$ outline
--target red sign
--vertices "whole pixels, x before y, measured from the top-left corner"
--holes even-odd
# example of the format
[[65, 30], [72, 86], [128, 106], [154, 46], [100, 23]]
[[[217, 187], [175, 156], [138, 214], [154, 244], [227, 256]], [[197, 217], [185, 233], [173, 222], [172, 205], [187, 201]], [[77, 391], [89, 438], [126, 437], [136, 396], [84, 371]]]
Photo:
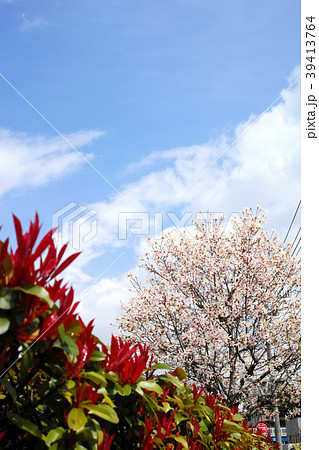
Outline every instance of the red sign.
[[260, 433], [264, 435], [268, 434], [270, 432], [270, 428], [268, 424], [269, 423], [263, 422], [258, 422], [256, 425], [256, 430]]

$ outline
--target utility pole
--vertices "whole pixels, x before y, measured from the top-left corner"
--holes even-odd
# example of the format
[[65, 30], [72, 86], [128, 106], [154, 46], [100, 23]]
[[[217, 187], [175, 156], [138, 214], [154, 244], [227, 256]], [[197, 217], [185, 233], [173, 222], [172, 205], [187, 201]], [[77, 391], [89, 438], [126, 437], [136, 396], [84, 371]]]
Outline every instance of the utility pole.
[[[282, 440], [281, 433], [280, 420], [279, 409], [277, 404], [277, 400], [273, 398], [273, 402], [274, 419], [275, 425], [274, 423], [276, 441], [279, 445], [279, 450], [282, 450]], [[272, 357], [271, 349], [269, 343], [266, 344], [267, 353], [267, 357], [268, 361], [271, 361]], [[271, 387], [272, 385], [272, 378], [271, 371], [269, 376]], [[274, 398], [273, 388], [271, 393]]]

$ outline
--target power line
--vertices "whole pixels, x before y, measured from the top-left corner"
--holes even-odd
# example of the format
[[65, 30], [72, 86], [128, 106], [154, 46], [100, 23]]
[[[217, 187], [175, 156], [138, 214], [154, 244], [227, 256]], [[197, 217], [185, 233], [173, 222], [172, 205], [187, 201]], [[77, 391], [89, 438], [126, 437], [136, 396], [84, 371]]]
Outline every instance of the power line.
[[296, 217], [298, 211], [301, 204], [301, 199], [299, 202], [296, 210], [290, 225], [284, 240], [284, 244], [285, 243], [288, 236], [290, 232], [292, 226]]
[[[291, 256], [293, 256], [299, 245], [301, 240], [301, 237], [300, 237], [298, 242], [294, 250], [295, 251], [293, 251]], [[298, 252], [297, 255], [299, 252], [298, 250]]]
[[292, 244], [292, 249], [294, 246], [294, 244], [297, 238], [298, 237], [301, 230], [301, 227], [300, 227], [296, 235]]

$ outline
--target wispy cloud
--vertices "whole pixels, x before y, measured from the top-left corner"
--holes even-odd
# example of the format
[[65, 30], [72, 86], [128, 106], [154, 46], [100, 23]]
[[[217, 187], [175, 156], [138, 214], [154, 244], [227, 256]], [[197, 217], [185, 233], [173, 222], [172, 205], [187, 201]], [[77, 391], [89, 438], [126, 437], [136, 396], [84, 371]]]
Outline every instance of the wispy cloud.
[[44, 19], [40, 17], [38, 17], [31, 19], [27, 18], [25, 14], [23, 13], [21, 17], [22, 21], [22, 23], [19, 28], [22, 31], [32, 31], [32, 30], [41, 28], [47, 25], [47, 21]]
[[[62, 177], [66, 174], [74, 171], [83, 164], [83, 160], [70, 147], [61, 137], [50, 137], [41, 135], [35, 136], [15, 132], [11, 130], [0, 128], [0, 160], [6, 163], [0, 165], [0, 195], [15, 189], [41, 186], [49, 182]], [[67, 135], [67, 139], [77, 148], [84, 146], [105, 133], [95, 130], [87, 131], [83, 130]], [[86, 157], [92, 159], [93, 154], [87, 154]]]

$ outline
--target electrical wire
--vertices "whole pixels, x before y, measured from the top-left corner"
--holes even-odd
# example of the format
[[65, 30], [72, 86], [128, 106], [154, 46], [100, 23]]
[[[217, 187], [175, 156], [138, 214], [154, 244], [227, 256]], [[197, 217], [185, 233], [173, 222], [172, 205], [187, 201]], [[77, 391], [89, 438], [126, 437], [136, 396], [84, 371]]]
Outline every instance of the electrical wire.
[[297, 238], [298, 237], [301, 230], [301, 227], [300, 227], [297, 233], [291, 246], [293, 248]]
[[294, 222], [300, 206], [301, 204], [301, 200], [300, 200], [296, 209], [295, 213], [288, 229], [287, 233], [285, 237], [284, 242], [285, 243], [290, 232], [292, 226]]
[[293, 256], [299, 245], [301, 240], [301, 237], [300, 237], [298, 242], [294, 250], [295, 251], [293, 251], [291, 256]]

